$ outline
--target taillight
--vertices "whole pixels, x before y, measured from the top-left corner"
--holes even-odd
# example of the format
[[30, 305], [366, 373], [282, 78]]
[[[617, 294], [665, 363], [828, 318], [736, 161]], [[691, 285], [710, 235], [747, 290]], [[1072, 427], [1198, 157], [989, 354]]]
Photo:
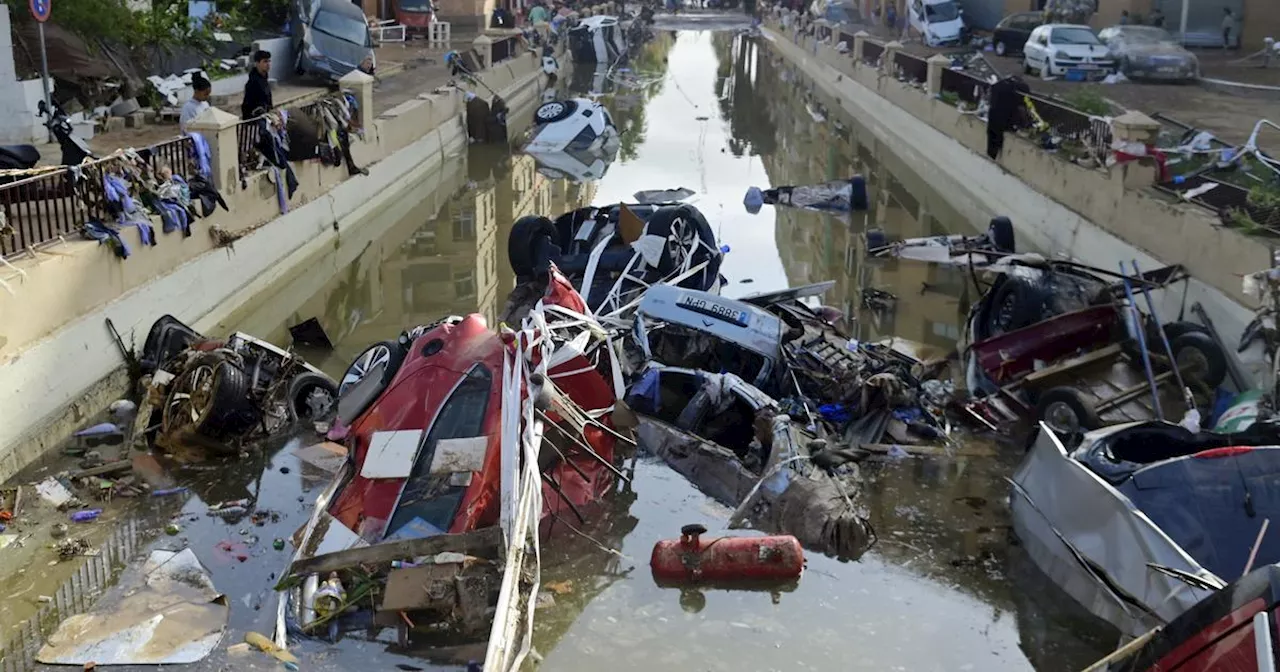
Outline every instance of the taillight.
[[1255, 448], [1248, 446], [1236, 446], [1234, 447], [1225, 447], [1205, 450], [1196, 453], [1191, 457], [1203, 459], [1210, 459], [1226, 457], [1231, 457], [1250, 452]]

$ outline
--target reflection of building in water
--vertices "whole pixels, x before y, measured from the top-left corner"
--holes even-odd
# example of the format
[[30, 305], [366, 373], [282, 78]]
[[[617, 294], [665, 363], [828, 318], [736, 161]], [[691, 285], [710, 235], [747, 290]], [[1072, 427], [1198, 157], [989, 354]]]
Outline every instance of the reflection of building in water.
[[[859, 319], [858, 336], [868, 340], [893, 335], [943, 347], [953, 347], [963, 321], [961, 298], [965, 285], [962, 271], [914, 262], [866, 258], [864, 231], [878, 227], [894, 239], [946, 233], [939, 221], [960, 222], [960, 216], [869, 132], [845, 114], [838, 104], [797, 74], [785, 79], [780, 72], [786, 65], [759, 51], [750, 52], [755, 62], [733, 70], [733, 77], [755, 76], [770, 93], [758, 102], [778, 129], [777, 150], [762, 157], [772, 185], [810, 184], [862, 174], [867, 180], [870, 211], [843, 215], [824, 214], [777, 207], [775, 236], [790, 285], [833, 280], [836, 284], [824, 301]], [[898, 299], [887, 309], [869, 309], [884, 292]]]

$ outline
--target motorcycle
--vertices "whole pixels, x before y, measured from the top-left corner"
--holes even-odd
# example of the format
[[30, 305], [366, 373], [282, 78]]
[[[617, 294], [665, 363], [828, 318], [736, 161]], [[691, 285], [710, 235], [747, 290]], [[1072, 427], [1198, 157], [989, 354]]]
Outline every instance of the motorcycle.
[[[52, 112], [44, 100], [38, 103], [38, 117], [47, 118], [44, 125], [55, 137], [61, 149], [61, 165], [78, 165], [88, 158], [95, 158], [92, 150], [85, 140], [74, 135], [73, 128], [65, 111], [54, 102]], [[0, 146], [0, 170], [21, 170], [34, 168], [40, 160], [41, 156], [37, 148], [30, 144]], [[15, 181], [15, 177], [0, 178], [0, 184]]]

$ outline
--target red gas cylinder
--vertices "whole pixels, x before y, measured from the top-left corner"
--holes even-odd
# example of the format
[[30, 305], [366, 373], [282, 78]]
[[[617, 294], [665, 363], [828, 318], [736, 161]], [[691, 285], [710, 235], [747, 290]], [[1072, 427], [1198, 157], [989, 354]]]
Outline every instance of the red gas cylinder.
[[662, 583], [719, 582], [761, 582], [795, 580], [800, 576], [804, 567], [803, 549], [797, 539], [789, 535], [746, 537], [722, 537], [709, 540], [700, 539], [707, 529], [698, 523], [682, 527], [680, 540], [661, 540], [655, 544], [651, 557], [651, 569], [655, 580]]

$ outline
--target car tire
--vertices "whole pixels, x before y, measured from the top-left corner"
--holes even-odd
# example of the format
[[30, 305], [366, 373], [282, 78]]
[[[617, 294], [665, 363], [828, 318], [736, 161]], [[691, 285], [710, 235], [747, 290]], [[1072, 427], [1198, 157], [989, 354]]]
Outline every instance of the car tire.
[[[515, 223], [508, 239], [508, 261], [516, 277], [526, 277], [534, 275], [538, 267], [549, 260], [535, 258], [540, 255], [534, 250], [544, 249], [558, 239], [559, 233], [554, 223], [546, 217], [529, 215], [520, 218]], [[541, 238], [546, 238], [548, 242], [541, 245], [535, 244]]]
[[189, 365], [187, 371], [171, 386], [166, 399], [163, 431], [170, 433], [179, 427], [177, 419], [168, 412], [175, 403], [176, 395], [192, 385], [192, 379], [202, 370], [212, 377], [208, 402], [203, 408], [195, 409], [197, 417], [188, 423], [184, 420], [180, 425], [188, 425], [197, 433], [208, 438], [220, 441], [235, 438], [252, 428], [258, 422], [258, 413], [249, 398], [250, 384], [248, 375], [238, 366], [215, 355], [204, 355]]
[[1184, 334], [1194, 332], [1209, 334], [1208, 328], [1198, 323], [1189, 321], [1174, 321], [1164, 325], [1164, 332], [1170, 343]]
[[1077, 437], [1085, 432], [1102, 427], [1102, 421], [1093, 403], [1078, 390], [1072, 387], [1060, 386], [1048, 390], [1041, 394], [1036, 404], [1036, 420], [1044, 423], [1061, 436]]
[[[295, 376], [290, 382], [288, 390], [288, 410], [293, 421], [303, 420], [312, 421], [319, 420], [331, 414], [336, 408], [338, 393], [338, 385], [327, 376], [311, 371], [306, 371]], [[328, 400], [328, 407], [318, 411], [312, 408], [310, 402], [317, 393], [326, 396]]]
[[1033, 71], [1029, 61], [1024, 57], [1023, 66], [1023, 70], [1025, 75], [1031, 75]]
[[997, 41], [994, 46], [994, 50], [997, 55], [1002, 57], [1006, 56], [1008, 51], [1007, 46], [1004, 41]]
[[995, 217], [990, 221], [987, 236], [996, 251], [1011, 254], [1016, 251], [1016, 239], [1012, 223], [1007, 217]]
[[1175, 338], [1170, 345], [1174, 361], [1181, 371], [1190, 368], [1190, 374], [1210, 388], [1215, 389], [1224, 382], [1228, 373], [1226, 355], [1213, 339], [1206, 333], [1195, 331], [1189, 331]]
[[543, 104], [537, 108], [534, 115], [535, 119], [535, 123], [542, 124], [558, 122], [567, 118], [573, 114], [577, 107], [577, 103], [573, 101], [552, 101]]
[[1025, 327], [1040, 321], [1048, 297], [1046, 291], [1039, 286], [1017, 279], [1013, 279], [1006, 275], [1002, 277], [990, 291], [991, 297], [989, 301], [984, 298], [983, 314], [979, 322], [982, 333], [978, 335], [980, 341]]

